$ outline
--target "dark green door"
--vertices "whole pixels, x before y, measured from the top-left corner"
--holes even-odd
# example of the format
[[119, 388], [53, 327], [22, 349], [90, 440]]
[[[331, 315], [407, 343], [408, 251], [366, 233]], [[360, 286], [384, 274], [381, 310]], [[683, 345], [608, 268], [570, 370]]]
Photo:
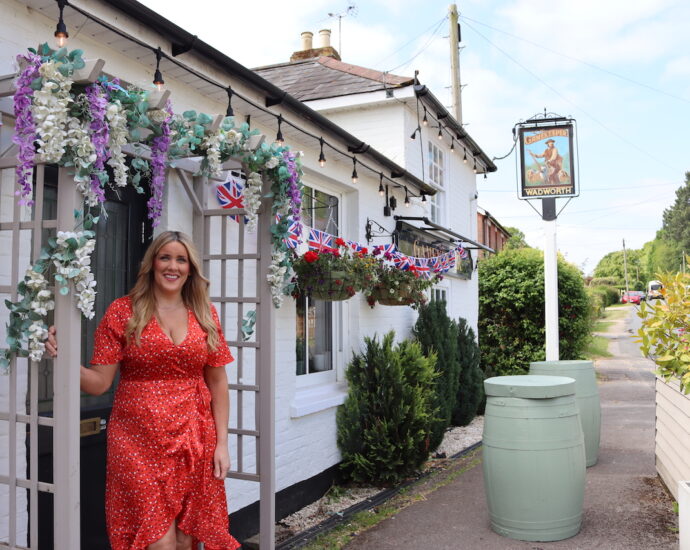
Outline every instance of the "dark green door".
[[[135, 281], [141, 259], [152, 236], [152, 229], [147, 216], [146, 202], [149, 194], [138, 194], [130, 187], [116, 191], [108, 190], [104, 206], [107, 216], [101, 216], [96, 229], [97, 244], [93, 254], [91, 268], [97, 282], [94, 319], [82, 321], [82, 365], [88, 365], [93, 351], [93, 338], [97, 325], [110, 303], [115, 299], [126, 294]], [[106, 446], [107, 426], [117, 383], [117, 378], [112, 388], [101, 396], [81, 395], [82, 436], [81, 441], [81, 547], [86, 549], [110, 550], [105, 528], [104, 500], [105, 496]], [[60, 504], [53, 502], [52, 495], [39, 493], [39, 548], [48, 550], [53, 548], [53, 507]], [[52, 482], [52, 430], [39, 430], [39, 480]], [[45, 360], [40, 369], [39, 391], [42, 397], [39, 406], [41, 415], [52, 416], [52, 364]], [[57, 199], [57, 170], [46, 170], [44, 194], [44, 215], [46, 219], [54, 218]]]

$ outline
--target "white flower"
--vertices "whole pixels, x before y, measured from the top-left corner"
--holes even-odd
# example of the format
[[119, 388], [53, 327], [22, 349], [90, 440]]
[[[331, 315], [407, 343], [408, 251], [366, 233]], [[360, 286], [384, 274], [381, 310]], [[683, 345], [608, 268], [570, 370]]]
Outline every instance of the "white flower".
[[128, 169], [122, 147], [127, 144], [128, 133], [127, 120], [119, 100], [115, 100], [113, 103], [109, 103], [106, 112], [106, 117], [109, 127], [109, 145], [110, 157], [106, 162], [113, 170], [114, 182], [117, 187], [125, 187], [127, 184], [127, 175]]
[[280, 160], [277, 156], [273, 156], [268, 159], [265, 164], [265, 168], [270, 169], [274, 168], [279, 165]]
[[70, 92], [73, 82], [59, 72], [54, 62], [48, 61], [39, 67], [39, 72], [43, 78], [41, 90], [34, 92], [31, 110], [33, 119], [36, 125], [37, 134], [38, 152], [46, 163], [59, 163], [66, 151], [67, 139], [68, 109], [73, 101]]
[[246, 185], [243, 193], [245, 210], [247, 219], [247, 231], [255, 232], [258, 220], [258, 211], [261, 204], [261, 193], [263, 181], [260, 174], [256, 172], [251, 172], [248, 177]]
[[206, 148], [206, 158], [208, 163], [209, 175], [216, 176], [221, 172], [221, 147], [226, 139], [226, 133], [221, 128], [218, 131], [205, 137], [202, 141], [202, 148]]
[[163, 109], [152, 109], [147, 112], [147, 116], [153, 123], [160, 124], [164, 122], [168, 119], [169, 115], [167, 111]]

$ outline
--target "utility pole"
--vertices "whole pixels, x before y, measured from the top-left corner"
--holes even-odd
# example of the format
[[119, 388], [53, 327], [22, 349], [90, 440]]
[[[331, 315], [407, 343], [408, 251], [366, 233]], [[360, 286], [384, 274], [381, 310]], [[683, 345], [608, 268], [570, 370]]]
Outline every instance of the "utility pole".
[[453, 112], [457, 122], [461, 125], [463, 124], [462, 115], [462, 111], [461, 88], [459, 55], [460, 31], [457, 8], [455, 4], [449, 5], [449, 38], [450, 50], [451, 72], [451, 84], [453, 107]]
[[625, 244], [624, 238], [622, 241], [623, 242], [624, 264], [625, 284], [625, 286], [626, 294], [629, 290], [628, 279], [627, 262], [627, 258]]

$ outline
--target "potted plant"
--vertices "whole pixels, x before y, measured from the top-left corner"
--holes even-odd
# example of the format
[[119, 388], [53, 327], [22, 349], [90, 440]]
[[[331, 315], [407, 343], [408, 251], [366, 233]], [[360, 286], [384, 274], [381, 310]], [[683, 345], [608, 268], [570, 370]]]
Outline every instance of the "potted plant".
[[374, 269], [376, 260], [367, 255], [366, 249], [356, 251], [349, 247], [343, 239], [337, 238], [335, 248], [324, 247], [321, 251], [311, 250], [293, 260], [293, 269], [296, 275], [294, 297], [307, 295], [319, 300], [334, 301], [345, 300], [353, 296], [358, 291], [371, 286], [374, 281]]
[[406, 271], [382, 261], [378, 261], [374, 271], [375, 283], [369, 289], [367, 295], [367, 301], [372, 308], [377, 302], [382, 305], [394, 306], [399, 305], [410, 305], [415, 308], [427, 302], [426, 290], [443, 278], [440, 274], [434, 274], [428, 278], [423, 276], [414, 265], [409, 266]]

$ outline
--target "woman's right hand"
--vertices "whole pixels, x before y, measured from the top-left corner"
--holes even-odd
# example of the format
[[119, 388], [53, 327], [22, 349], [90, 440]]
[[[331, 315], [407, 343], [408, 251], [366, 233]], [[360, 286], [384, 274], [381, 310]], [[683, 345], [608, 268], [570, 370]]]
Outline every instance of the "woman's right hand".
[[51, 358], [56, 358], [58, 353], [57, 349], [56, 328], [54, 325], [51, 325], [48, 330], [48, 337], [45, 343], [46, 352], [47, 351]]

